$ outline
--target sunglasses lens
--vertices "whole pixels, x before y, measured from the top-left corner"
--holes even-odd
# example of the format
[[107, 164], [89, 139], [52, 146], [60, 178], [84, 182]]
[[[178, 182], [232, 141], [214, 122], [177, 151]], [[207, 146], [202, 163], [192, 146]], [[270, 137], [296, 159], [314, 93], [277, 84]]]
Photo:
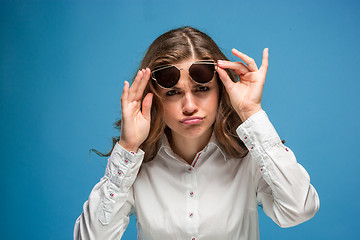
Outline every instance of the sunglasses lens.
[[214, 76], [215, 66], [214, 64], [195, 63], [190, 67], [189, 72], [189, 73], [192, 79], [197, 82], [203, 84], [208, 82], [212, 80], [213, 76]]
[[170, 66], [170, 67], [162, 69], [153, 73], [154, 77], [159, 85], [165, 88], [170, 88], [176, 85], [180, 77], [180, 72], [176, 67], [172, 66]]

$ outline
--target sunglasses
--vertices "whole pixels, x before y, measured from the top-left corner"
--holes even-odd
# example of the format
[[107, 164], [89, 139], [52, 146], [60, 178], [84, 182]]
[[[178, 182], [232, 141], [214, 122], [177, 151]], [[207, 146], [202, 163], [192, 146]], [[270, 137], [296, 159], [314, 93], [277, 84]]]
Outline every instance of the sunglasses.
[[[155, 68], [151, 73], [151, 78], [157, 82], [161, 87], [166, 88], [171, 88], [175, 86], [178, 82], [180, 78], [180, 72], [183, 68], [180, 69], [174, 65], [168, 64], [170, 65], [163, 65]], [[212, 60], [202, 60], [193, 63], [188, 70], [190, 75], [191, 79], [200, 84], [204, 84], [210, 82], [214, 76], [215, 72], [215, 66], [218, 64]]]

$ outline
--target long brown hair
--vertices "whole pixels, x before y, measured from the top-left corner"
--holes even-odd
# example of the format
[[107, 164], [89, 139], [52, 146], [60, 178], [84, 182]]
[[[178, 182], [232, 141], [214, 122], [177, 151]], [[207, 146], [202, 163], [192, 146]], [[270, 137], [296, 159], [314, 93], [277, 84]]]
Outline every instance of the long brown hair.
[[[157, 38], [149, 47], [138, 69], [143, 69], [148, 68], [153, 69], [159, 65], [168, 64], [174, 64], [183, 60], [190, 58], [205, 60], [205, 59], [218, 60], [228, 60], [213, 40], [206, 34], [192, 27], [186, 26], [168, 31]], [[240, 118], [231, 105], [229, 97], [218, 75], [216, 73], [219, 86], [219, 103], [218, 110], [213, 130], [221, 148], [230, 155], [234, 157], [243, 157], [249, 152], [236, 133], [236, 128], [242, 123]], [[164, 132], [169, 131], [162, 117], [164, 113], [160, 97], [156, 89], [156, 84], [150, 80], [144, 92], [143, 99], [148, 92], [152, 92], [154, 96], [151, 111], [151, 125], [149, 134], [147, 138], [140, 147], [145, 153], [144, 161], [151, 161], [155, 156], [160, 146], [160, 138]], [[227, 73], [234, 82], [238, 80], [233, 71], [227, 70]], [[120, 128], [121, 124], [121, 119], [115, 123], [116, 128]], [[119, 138], [113, 138], [113, 148]], [[109, 156], [112, 150], [107, 154], [99, 154], [103, 156]]]

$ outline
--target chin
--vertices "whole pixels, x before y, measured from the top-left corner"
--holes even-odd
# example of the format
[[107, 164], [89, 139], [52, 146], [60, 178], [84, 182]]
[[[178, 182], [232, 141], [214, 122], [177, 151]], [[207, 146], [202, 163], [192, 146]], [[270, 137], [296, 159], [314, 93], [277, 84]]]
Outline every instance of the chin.
[[191, 139], [195, 139], [209, 134], [209, 131], [213, 132], [211, 127], [206, 129], [205, 129], [201, 126], [191, 126], [181, 131], [179, 131], [178, 134], [181, 135], [186, 138]]

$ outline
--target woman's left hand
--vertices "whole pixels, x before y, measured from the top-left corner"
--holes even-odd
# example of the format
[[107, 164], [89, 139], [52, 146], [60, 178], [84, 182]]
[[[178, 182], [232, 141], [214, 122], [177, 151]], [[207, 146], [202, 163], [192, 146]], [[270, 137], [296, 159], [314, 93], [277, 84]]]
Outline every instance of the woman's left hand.
[[[232, 49], [232, 53], [246, 63], [246, 65], [241, 62], [233, 62], [219, 59], [217, 71], [229, 95], [231, 103], [243, 122], [253, 114], [261, 110], [261, 99], [268, 67], [268, 48], [264, 48], [263, 55], [262, 64], [259, 70], [253, 59], [235, 49]], [[235, 82], [232, 81], [224, 69], [232, 69], [239, 77], [241, 81]]]

